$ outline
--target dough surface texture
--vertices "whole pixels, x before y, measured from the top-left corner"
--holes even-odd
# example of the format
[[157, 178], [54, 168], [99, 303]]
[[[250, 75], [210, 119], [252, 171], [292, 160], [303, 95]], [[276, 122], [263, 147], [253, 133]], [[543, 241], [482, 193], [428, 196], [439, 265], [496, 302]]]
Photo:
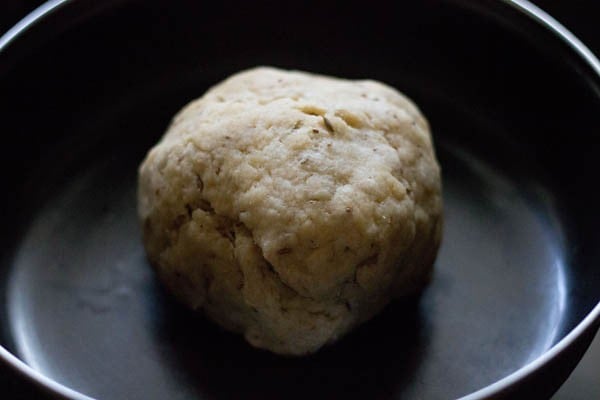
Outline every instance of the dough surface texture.
[[260, 67], [235, 74], [183, 108], [174, 119], [160, 142], [148, 153], [139, 170], [138, 209], [147, 255], [165, 286], [186, 305], [199, 310], [226, 329], [243, 334], [252, 345], [281, 354], [298, 355], [313, 353], [379, 312], [392, 298], [417, 293], [429, 281], [442, 233], [442, 206], [440, 173], [426, 119], [411, 101], [387, 85], [368, 80], [352, 81], [299, 72]]

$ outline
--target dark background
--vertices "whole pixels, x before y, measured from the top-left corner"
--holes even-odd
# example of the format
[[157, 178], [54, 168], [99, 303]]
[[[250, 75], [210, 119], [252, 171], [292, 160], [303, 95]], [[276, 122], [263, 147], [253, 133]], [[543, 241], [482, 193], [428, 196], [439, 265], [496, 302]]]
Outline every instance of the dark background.
[[[600, 55], [600, 0], [534, 0], [533, 2], [549, 13], [581, 39], [595, 54]], [[600, 336], [598, 336], [581, 363], [565, 384], [553, 398], [555, 400], [575, 400], [600, 399], [600, 340]], [[0, 34], [4, 32], [25, 15], [44, 1], [36, 0], [0, 0]], [[0, 369], [0, 391], [3, 399], [22, 399], [39, 398], [39, 393], [25, 388], [15, 381], [15, 377], [8, 372]]]

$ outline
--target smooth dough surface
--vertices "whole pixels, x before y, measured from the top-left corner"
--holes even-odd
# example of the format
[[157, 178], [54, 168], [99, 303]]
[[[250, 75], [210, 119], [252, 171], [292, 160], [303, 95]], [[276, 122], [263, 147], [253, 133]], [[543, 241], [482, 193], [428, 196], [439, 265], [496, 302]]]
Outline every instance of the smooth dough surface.
[[392, 298], [417, 292], [428, 282], [441, 237], [442, 213], [440, 170], [435, 157], [427, 121], [413, 103], [391, 87], [369, 80], [352, 81], [299, 72], [260, 67], [235, 74], [186, 106], [176, 115], [163, 138], [148, 154], [139, 169], [138, 208], [148, 257], [166, 286], [189, 307], [203, 310], [207, 316], [229, 330], [242, 333], [252, 345], [282, 354], [300, 355], [314, 352], [380, 311]]

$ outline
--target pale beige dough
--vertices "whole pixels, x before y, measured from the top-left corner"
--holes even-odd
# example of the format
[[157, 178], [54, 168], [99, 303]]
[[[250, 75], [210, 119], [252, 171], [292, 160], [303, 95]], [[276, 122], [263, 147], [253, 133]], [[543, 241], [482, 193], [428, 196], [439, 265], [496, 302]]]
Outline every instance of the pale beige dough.
[[300, 72], [261, 67], [241, 72], [217, 85], [179, 112], [161, 141], [148, 154], [139, 169], [138, 208], [146, 251], [163, 282], [177, 297], [227, 329], [242, 333], [252, 345], [282, 354], [300, 355], [313, 352], [379, 312], [394, 297], [415, 293], [428, 282], [441, 237], [442, 213], [440, 170], [435, 157], [427, 121], [412, 102], [392, 88], [372, 80], [351, 81]]

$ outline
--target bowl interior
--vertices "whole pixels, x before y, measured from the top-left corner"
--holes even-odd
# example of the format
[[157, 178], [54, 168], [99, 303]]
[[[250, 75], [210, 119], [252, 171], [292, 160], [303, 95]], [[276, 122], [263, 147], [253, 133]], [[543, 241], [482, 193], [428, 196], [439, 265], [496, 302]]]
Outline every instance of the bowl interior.
[[[0, 316], [0, 343], [37, 370], [63, 384], [96, 398], [186, 399], [191, 398], [331, 398], [340, 395], [359, 398], [449, 398], [464, 395], [491, 384], [540, 356], [574, 327], [598, 301], [599, 276], [592, 269], [598, 257], [598, 217], [589, 213], [600, 199], [590, 188], [594, 175], [591, 127], [597, 119], [598, 92], [589, 72], [550, 34], [499, 2], [473, 10], [460, 2], [438, 1], [390, 4], [347, 3], [343, 8], [333, 2], [291, 5], [266, 2], [204, 6], [195, 2], [128, 1], [115, 3], [65, 27], [61, 35], [49, 35], [45, 43], [26, 54], [0, 76], [0, 107], [7, 148], [15, 155], [1, 160], [7, 193], [0, 201], [9, 214], [1, 230], [5, 243], [0, 274], [6, 302]], [[355, 78], [373, 78], [389, 83], [413, 98], [430, 120], [443, 172], [446, 220], [445, 235], [432, 284], [419, 299], [399, 301], [335, 345], [305, 359], [285, 359], [252, 349], [241, 340], [173, 303], [157, 284], [144, 256], [135, 211], [136, 168], [150, 146], [159, 139], [172, 115], [183, 105], [232, 72], [263, 64]]]

